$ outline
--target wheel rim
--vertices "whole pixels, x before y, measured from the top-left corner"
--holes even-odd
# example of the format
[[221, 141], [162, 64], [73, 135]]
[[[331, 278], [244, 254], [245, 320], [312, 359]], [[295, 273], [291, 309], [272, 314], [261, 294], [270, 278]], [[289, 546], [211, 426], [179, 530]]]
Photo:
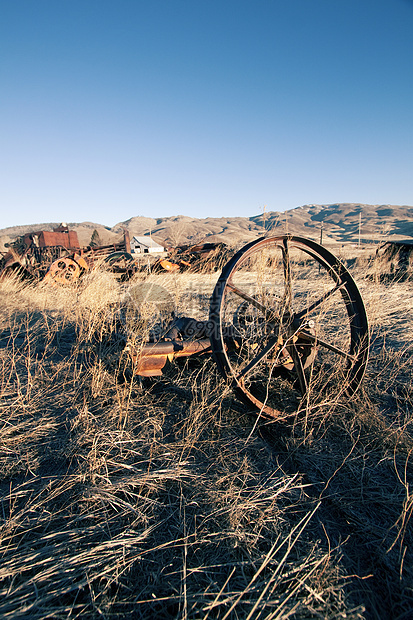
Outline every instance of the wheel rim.
[[339, 260], [317, 243], [298, 237], [287, 235], [254, 241], [238, 252], [224, 268], [213, 293], [210, 311], [212, 351], [218, 368], [244, 402], [251, 405], [263, 415], [275, 418], [286, 417], [300, 410], [320, 406], [328, 400], [351, 395], [357, 390], [364, 373], [368, 356], [368, 322], [363, 302], [354, 280]]
[[133, 258], [130, 253], [124, 252], [118, 251], [120, 252], [114, 252], [108, 255], [105, 259], [105, 263], [107, 263], [110, 267], [114, 268], [115, 267], [124, 269], [132, 263], [133, 263]]

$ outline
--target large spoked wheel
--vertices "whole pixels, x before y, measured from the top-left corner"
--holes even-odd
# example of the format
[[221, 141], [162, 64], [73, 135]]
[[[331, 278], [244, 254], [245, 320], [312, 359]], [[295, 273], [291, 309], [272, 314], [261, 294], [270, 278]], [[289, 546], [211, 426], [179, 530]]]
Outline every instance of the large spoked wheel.
[[265, 417], [282, 418], [352, 395], [357, 389], [363, 376], [368, 358], [368, 322], [363, 302], [354, 280], [340, 261], [323, 247], [307, 239], [287, 235], [254, 241], [238, 252], [225, 266], [212, 295], [210, 311], [212, 351], [219, 370], [231, 383], [238, 396]]

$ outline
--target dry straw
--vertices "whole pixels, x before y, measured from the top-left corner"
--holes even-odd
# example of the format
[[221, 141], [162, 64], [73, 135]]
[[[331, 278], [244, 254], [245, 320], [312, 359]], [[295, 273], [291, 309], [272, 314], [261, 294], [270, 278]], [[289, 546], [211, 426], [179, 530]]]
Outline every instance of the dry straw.
[[[2, 306], [0, 320], [1, 403], [0, 408], [1, 517], [0, 614], [2, 618], [186, 618], [190, 619], [381, 618], [409, 618], [413, 607], [412, 508], [412, 424], [413, 404], [412, 359], [413, 312], [411, 283], [364, 278], [370, 266], [358, 261], [355, 273], [367, 305], [372, 335], [371, 359], [363, 391], [352, 401], [326, 402], [289, 423], [257, 423], [221, 381], [210, 358], [175, 363], [161, 378], [141, 380], [133, 376], [125, 346], [129, 338], [142, 339], [152, 327], [150, 316], [138, 316], [133, 329], [126, 329], [120, 312], [141, 280], [121, 285], [108, 273], [96, 270], [75, 287], [25, 286], [14, 280], [1, 281]], [[151, 276], [151, 281], [170, 291], [174, 312], [204, 318], [216, 273], [198, 275]]]

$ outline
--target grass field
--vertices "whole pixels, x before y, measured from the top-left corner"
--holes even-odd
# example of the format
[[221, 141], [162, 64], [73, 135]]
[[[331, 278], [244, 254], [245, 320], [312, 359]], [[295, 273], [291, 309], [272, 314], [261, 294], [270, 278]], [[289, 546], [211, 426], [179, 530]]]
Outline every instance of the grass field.
[[[151, 315], [133, 327], [133, 316], [120, 316], [119, 308], [134, 300], [143, 282], [120, 284], [108, 272], [93, 272], [76, 287], [26, 286], [11, 279], [0, 283], [2, 298], [0, 325], [1, 399], [0, 419], [1, 509], [0, 618], [280, 619], [285, 618], [411, 618], [413, 606], [412, 492], [413, 408], [413, 283], [365, 278], [367, 266], [360, 258], [352, 268], [367, 308], [371, 333], [371, 357], [363, 386], [351, 402], [328, 403], [303, 419], [272, 423], [260, 420], [232, 395], [209, 357], [171, 364], [160, 378], [129, 377], [125, 337], [140, 339], [151, 329]], [[217, 274], [152, 276], [151, 282], [167, 290], [166, 306], [203, 320]]]

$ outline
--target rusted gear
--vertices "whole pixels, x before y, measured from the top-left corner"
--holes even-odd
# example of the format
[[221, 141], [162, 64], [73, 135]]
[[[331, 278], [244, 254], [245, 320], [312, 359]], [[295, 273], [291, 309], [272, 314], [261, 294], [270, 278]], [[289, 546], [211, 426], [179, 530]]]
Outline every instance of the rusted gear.
[[44, 280], [58, 284], [67, 284], [75, 282], [79, 279], [81, 272], [81, 268], [77, 262], [70, 258], [59, 258], [52, 263], [44, 279]]

